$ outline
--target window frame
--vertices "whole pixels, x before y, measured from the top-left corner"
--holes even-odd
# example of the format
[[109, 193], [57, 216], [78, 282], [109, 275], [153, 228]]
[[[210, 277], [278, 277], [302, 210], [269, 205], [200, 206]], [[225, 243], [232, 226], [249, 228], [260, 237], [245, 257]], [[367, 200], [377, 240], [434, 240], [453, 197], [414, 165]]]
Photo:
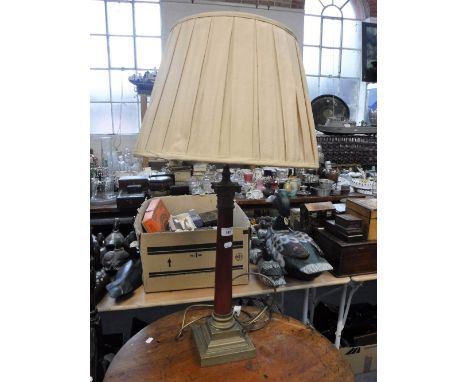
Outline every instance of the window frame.
[[[317, 13], [307, 13], [306, 6], [304, 6], [304, 26], [308, 20], [308, 17], [313, 17], [320, 18], [320, 35], [319, 44], [313, 44], [303, 43], [303, 56], [305, 56], [305, 48], [318, 48], [318, 73], [311, 74], [305, 70], [306, 79], [308, 77], [317, 79], [317, 95], [309, 94], [312, 99], [325, 93], [321, 90], [324, 85], [323, 79], [336, 79], [341, 82], [341, 80], [350, 80], [356, 82], [356, 103], [349, 106], [351, 111], [355, 112], [354, 119], [359, 120], [363, 119], [364, 112], [360, 106], [363, 102], [363, 94], [365, 94], [366, 84], [362, 82], [361, 73], [362, 68], [358, 67], [355, 76], [342, 76], [343, 60], [343, 51], [359, 52], [360, 58], [357, 65], [362, 66], [362, 45], [355, 48], [347, 47], [343, 47], [344, 21], [353, 21], [361, 24], [361, 28], [365, 18], [361, 9], [355, 9], [363, 4], [358, 0], [346, 0], [341, 6], [335, 5], [333, 0], [331, 4], [325, 4], [320, 0], [315, 0], [321, 4], [322, 8], [320, 15]], [[340, 38], [339, 47], [323, 45], [323, 32], [324, 20], [340, 20]], [[338, 51], [338, 71], [336, 75], [332, 74], [322, 74], [323, 70], [322, 66], [323, 54], [323, 49], [332, 49]], [[342, 17], [323, 15], [328, 7], [334, 7], [340, 11]], [[343, 17], [343, 8], [348, 5], [354, 8], [355, 17]], [[359, 32], [356, 37], [356, 41], [360, 42], [361, 35]], [[306, 41], [305, 29], [304, 27], [304, 41]], [[342, 94], [336, 94], [338, 97]]]
[[[135, 98], [131, 101], [116, 97], [113, 93], [121, 92], [121, 89], [113, 89], [112, 79], [112, 75], [121, 71], [125, 71], [131, 74], [136, 74], [157, 69], [158, 67], [149, 68], [147, 67], [140, 67], [138, 64], [137, 40], [143, 38], [159, 39], [160, 51], [160, 56], [162, 52], [162, 43], [161, 28], [158, 34], [148, 34], [142, 35], [137, 33], [135, 4], [151, 4], [159, 6], [159, 16], [160, 14], [160, 0], [127, 0], [123, 2], [120, 0], [89, 0], [104, 4], [105, 29], [105, 33], [90, 33], [90, 38], [95, 37], [105, 37], [106, 43], [107, 67], [94, 67], [90, 66], [90, 71], [107, 71], [108, 100], [90, 100], [90, 109], [93, 104], [106, 104], [110, 105], [110, 112], [111, 132], [92, 132], [92, 127], [90, 123], [90, 133], [93, 135], [100, 135], [135, 134], [139, 132], [141, 125], [141, 114], [139, 98], [135, 90]], [[112, 34], [109, 30], [109, 18], [108, 3], [127, 3], [131, 5], [132, 22], [132, 34]], [[111, 37], [128, 37], [132, 38], [133, 48], [133, 66], [116, 67], [111, 65]], [[120, 128], [120, 124], [122, 112], [124, 105], [136, 105], [138, 118], [135, 132], [121, 133]]]

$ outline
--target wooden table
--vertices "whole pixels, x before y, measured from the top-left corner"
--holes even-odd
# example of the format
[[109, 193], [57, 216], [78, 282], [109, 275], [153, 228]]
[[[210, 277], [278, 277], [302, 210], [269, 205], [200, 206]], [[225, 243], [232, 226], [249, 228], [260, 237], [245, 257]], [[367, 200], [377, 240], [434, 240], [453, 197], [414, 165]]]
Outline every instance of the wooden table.
[[[222, 382], [285, 381], [342, 382], [354, 381], [354, 376], [350, 367], [339, 352], [328, 340], [313, 329], [292, 318], [274, 314], [270, 323], [262, 329], [248, 333], [256, 348], [256, 357], [252, 359], [201, 368], [198, 361], [196, 349], [191, 330], [186, 330], [180, 340], [174, 340], [181, 326], [183, 312], [176, 312], [152, 323], [138, 333], [127, 342], [116, 355], [107, 371], [104, 382], [147, 382], [166, 381]], [[209, 314], [209, 310], [201, 311], [188, 312], [187, 321]]]

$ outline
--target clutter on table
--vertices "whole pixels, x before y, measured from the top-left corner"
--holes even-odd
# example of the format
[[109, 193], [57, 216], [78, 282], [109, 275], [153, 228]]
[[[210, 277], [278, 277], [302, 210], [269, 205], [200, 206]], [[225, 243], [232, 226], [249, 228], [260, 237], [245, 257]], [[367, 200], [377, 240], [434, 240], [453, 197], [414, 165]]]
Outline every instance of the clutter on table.
[[[210, 163], [189, 163], [175, 160], [167, 161], [161, 159], [150, 161], [152, 167], [142, 167], [141, 159], [133, 157], [129, 149], [125, 147], [122, 153], [117, 151], [109, 137], [102, 137], [101, 154], [100, 166], [96, 155], [91, 154], [90, 164], [91, 168], [91, 204], [101, 204], [110, 203], [117, 200], [118, 209], [136, 209], [146, 198], [171, 195], [202, 195], [214, 193], [212, 185], [221, 180], [221, 169]], [[236, 182], [241, 186], [241, 191], [235, 194], [235, 198], [257, 200], [264, 199], [274, 194], [279, 189], [284, 190], [289, 198], [312, 196], [326, 197], [330, 195], [348, 195], [351, 191], [375, 196], [377, 192], [377, 173], [374, 165], [366, 169], [358, 163], [348, 165], [334, 163], [325, 157], [321, 145], [318, 145], [319, 161], [319, 168], [289, 168], [269, 167], [231, 168], [231, 181]]]

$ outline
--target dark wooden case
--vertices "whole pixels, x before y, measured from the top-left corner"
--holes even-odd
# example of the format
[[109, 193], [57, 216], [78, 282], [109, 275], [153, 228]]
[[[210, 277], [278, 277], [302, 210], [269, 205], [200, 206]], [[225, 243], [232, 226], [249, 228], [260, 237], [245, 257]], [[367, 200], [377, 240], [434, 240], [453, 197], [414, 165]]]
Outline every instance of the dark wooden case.
[[117, 198], [117, 206], [119, 210], [131, 209], [134, 210], [138, 209], [146, 198], [146, 194], [142, 192], [143, 193], [128, 193], [124, 191], [120, 190], [118, 195]]
[[347, 242], [352, 242], [365, 241], [364, 235], [361, 229], [344, 229], [340, 226], [336, 224], [336, 220], [325, 220], [325, 229], [333, 235]]
[[350, 228], [361, 229], [362, 227], [362, 219], [350, 214], [337, 214], [335, 217], [335, 224], [344, 228]]
[[128, 186], [137, 185], [141, 185], [141, 191], [145, 191], [148, 190], [149, 186], [149, 182], [147, 177], [141, 176], [123, 176], [119, 178], [118, 183], [119, 190], [124, 190], [122, 191], [128, 192]]
[[377, 271], [377, 241], [346, 242], [328, 232], [323, 229], [314, 229], [312, 235], [314, 239], [323, 252], [326, 259], [335, 268], [330, 272], [337, 277], [351, 276], [355, 275], [373, 273]]

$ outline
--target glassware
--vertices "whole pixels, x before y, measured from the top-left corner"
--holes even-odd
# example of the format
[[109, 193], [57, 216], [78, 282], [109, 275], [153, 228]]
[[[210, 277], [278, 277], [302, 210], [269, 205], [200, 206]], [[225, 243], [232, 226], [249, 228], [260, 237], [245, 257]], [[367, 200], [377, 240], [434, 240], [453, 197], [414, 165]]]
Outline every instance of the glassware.
[[283, 182], [287, 180], [288, 176], [288, 174], [289, 170], [286, 168], [278, 168], [277, 170], [277, 174], [278, 180], [279, 182]]
[[263, 169], [261, 168], [255, 168], [253, 172], [253, 179], [256, 183], [256, 181], [263, 178]]
[[210, 178], [206, 176], [205, 176], [203, 180], [202, 181], [202, 188], [205, 193], [214, 193], [214, 191], [212, 188], [212, 182]]
[[250, 170], [244, 170], [243, 172], [244, 182], [249, 183], [251, 183], [253, 180], [253, 172]]
[[299, 183], [298, 179], [294, 178], [293, 178], [289, 180], [290, 187], [289, 196], [291, 197], [295, 197], [297, 193], [299, 187]]
[[112, 201], [116, 198], [115, 191], [115, 181], [114, 176], [110, 175], [108, 169], [103, 167], [98, 167], [93, 178], [91, 180], [91, 203], [107, 203]]
[[191, 177], [189, 180], [188, 184], [190, 193], [193, 195], [198, 194], [200, 194], [202, 190], [201, 189], [201, 185], [199, 179], [196, 177]]
[[100, 141], [101, 147], [101, 163], [102, 167], [106, 167], [112, 171], [114, 167], [113, 158], [114, 160], [113, 151], [113, 138], [110, 136], [104, 136], [106, 137], [101, 137]]

